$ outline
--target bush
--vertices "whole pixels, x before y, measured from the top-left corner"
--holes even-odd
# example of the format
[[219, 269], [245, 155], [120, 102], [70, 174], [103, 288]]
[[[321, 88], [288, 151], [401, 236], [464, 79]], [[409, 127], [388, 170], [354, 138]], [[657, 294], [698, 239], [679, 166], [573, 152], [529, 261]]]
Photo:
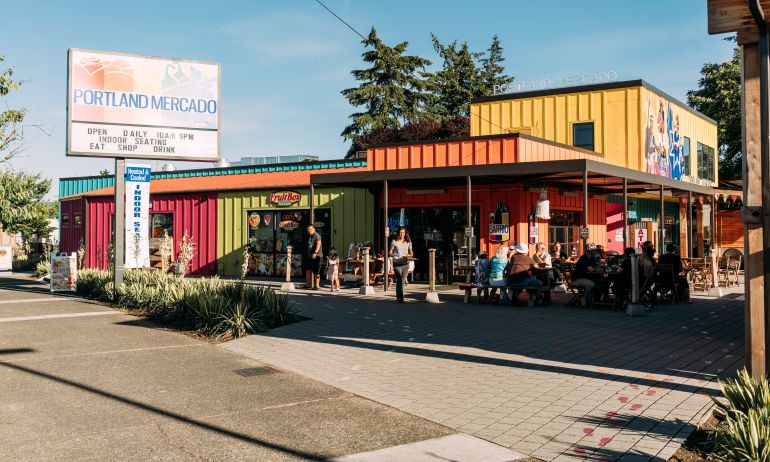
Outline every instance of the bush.
[[740, 371], [736, 379], [731, 379], [720, 383], [725, 400], [725, 404], [714, 398], [717, 408], [716, 417], [722, 421], [715, 431], [715, 455], [719, 460], [728, 461], [739, 461], [770, 462], [770, 387], [766, 378], [756, 380], [750, 377], [745, 369]]
[[37, 265], [40, 260], [39, 257], [32, 257], [32, 259], [29, 255], [22, 253], [13, 256], [12, 265], [12, 272], [23, 272], [36, 270], [35, 269]]
[[34, 277], [38, 278], [42, 278], [46, 276], [50, 275], [51, 269], [51, 264], [50, 260], [41, 260], [36, 264], [35, 268]]
[[[202, 334], [215, 337], [231, 335], [238, 337], [295, 322], [301, 319], [285, 294], [276, 294], [272, 288], [248, 285], [242, 282], [235, 283], [222, 281], [218, 278], [191, 279], [156, 271], [129, 270], [125, 272], [118, 303], [120, 307], [137, 310], [153, 318], [172, 323], [181, 328], [194, 330]], [[78, 273], [77, 292], [84, 297], [114, 303], [112, 291], [112, 272], [104, 270], [83, 270]]]

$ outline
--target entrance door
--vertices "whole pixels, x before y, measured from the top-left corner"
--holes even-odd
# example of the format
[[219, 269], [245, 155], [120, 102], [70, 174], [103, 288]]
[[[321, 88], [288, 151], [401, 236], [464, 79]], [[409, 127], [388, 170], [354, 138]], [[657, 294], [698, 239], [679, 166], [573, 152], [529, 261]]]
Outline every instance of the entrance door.
[[253, 255], [249, 263], [248, 274], [263, 276], [273, 275], [274, 271], [274, 257], [275, 241], [274, 228], [275, 224], [274, 219], [275, 213], [268, 211], [250, 211], [248, 215], [249, 239], [248, 238], [249, 251]]
[[550, 219], [548, 225], [548, 243], [551, 244], [558, 242], [562, 244], [562, 250], [569, 255], [573, 254], [573, 251], [576, 256], [579, 249], [578, 236], [578, 212], [572, 211], [552, 210]]

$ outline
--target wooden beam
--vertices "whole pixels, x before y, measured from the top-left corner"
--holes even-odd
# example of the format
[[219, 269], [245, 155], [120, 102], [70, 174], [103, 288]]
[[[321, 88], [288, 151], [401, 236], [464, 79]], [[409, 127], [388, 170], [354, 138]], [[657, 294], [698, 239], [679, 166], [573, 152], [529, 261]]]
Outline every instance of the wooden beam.
[[[711, 35], [727, 33], [744, 32], [742, 33], [756, 31], [756, 24], [752, 16], [748, 6], [747, 0], [707, 0], [708, 18], [708, 33]], [[770, 19], [770, 0], [761, 0], [760, 4], [764, 12], [766, 19]]]
[[[745, 223], [744, 231], [745, 251], [745, 325], [746, 364], [751, 374], [756, 377], [768, 375], [766, 318], [764, 298], [763, 237], [762, 223]], [[745, 206], [762, 206], [761, 162], [760, 86], [759, 48], [757, 44], [742, 45], [742, 68], [743, 164], [743, 198]]]

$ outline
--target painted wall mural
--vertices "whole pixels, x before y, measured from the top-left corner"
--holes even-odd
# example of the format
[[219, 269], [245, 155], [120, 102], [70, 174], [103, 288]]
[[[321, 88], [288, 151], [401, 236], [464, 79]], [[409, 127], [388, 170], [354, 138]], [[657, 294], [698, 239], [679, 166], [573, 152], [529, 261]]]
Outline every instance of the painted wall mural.
[[679, 134], [679, 115], [672, 111], [671, 102], [655, 94], [647, 93], [644, 105], [647, 118], [645, 134], [645, 150], [646, 172], [674, 179], [681, 180], [685, 172], [683, 145], [684, 137]]

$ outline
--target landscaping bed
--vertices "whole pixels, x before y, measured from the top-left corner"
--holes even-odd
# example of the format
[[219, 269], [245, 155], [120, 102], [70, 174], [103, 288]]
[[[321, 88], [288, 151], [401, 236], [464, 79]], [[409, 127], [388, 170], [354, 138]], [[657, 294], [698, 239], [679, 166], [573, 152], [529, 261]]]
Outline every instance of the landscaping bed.
[[83, 297], [108, 303], [132, 314], [144, 316], [158, 324], [219, 340], [238, 337], [278, 327], [304, 319], [296, 310], [286, 294], [278, 294], [271, 287], [250, 285], [242, 282], [223, 281], [216, 277], [212, 278], [191, 279], [156, 271], [126, 270], [117, 301], [114, 296], [112, 271], [90, 269], [78, 271], [77, 293]]

